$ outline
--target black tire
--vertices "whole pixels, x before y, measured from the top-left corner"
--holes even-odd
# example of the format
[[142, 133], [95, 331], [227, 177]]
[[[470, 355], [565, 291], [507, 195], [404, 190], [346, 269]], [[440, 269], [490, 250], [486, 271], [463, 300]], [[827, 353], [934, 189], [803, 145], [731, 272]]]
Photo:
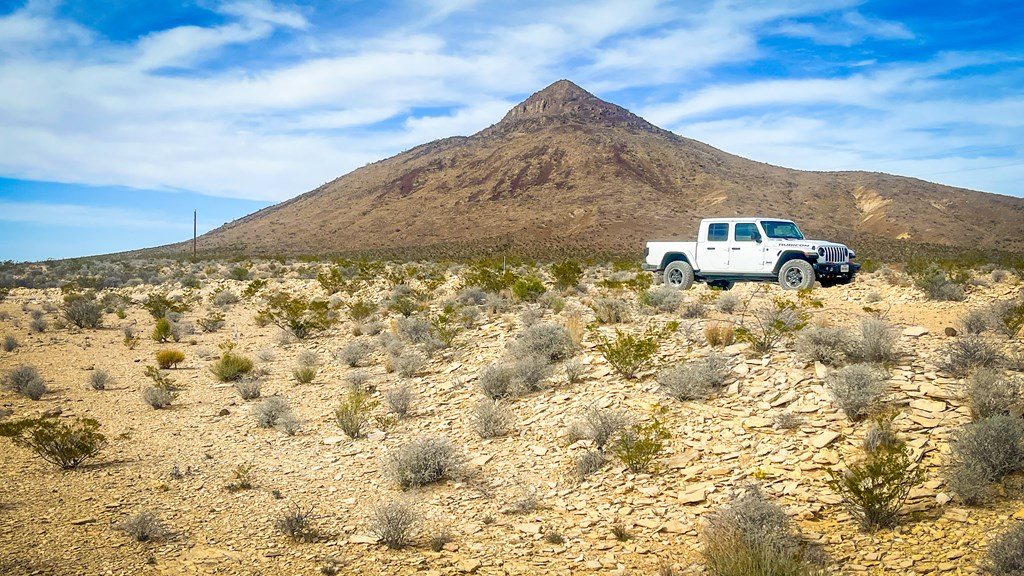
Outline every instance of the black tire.
[[665, 268], [663, 275], [665, 285], [676, 289], [685, 290], [690, 288], [694, 281], [694, 272], [692, 266], [688, 263], [684, 261], [674, 261]]
[[794, 259], [783, 264], [779, 271], [778, 278], [779, 284], [783, 289], [790, 290], [810, 289], [814, 284], [815, 280], [815, 276], [813, 268], [810, 263], [799, 259]]

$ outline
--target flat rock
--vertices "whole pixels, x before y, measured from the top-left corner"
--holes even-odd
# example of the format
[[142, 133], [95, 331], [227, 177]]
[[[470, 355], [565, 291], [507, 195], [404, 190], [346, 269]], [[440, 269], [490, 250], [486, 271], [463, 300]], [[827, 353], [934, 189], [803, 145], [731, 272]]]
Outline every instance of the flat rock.
[[934, 400], [930, 400], [922, 398], [912, 400], [909, 404], [911, 408], [925, 412], [932, 413], [939, 413], [945, 411], [947, 406], [945, 402]]
[[929, 331], [926, 327], [922, 326], [909, 326], [903, 330], [902, 334], [907, 337], [916, 338], [920, 337], [929, 333]]
[[520, 524], [515, 524], [515, 528], [520, 531], [529, 534], [539, 534], [541, 531], [541, 525], [538, 523], [518, 523]]
[[375, 544], [379, 541], [375, 536], [355, 534], [349, 538], [349, 542], [355, 544]]
[[817, 436], [811, 439], [810, 443], [812, 447], [819, 449], [823, 448], [839, 438], [840, 434], [837, 432], [826, 430]]
[[463, 561], [459, 563], [459, 568], [460, 572], [465, 573], [471, 574], [476, 572], [480, 568], [482, 564], [480, 560], [474, 559], [469, 559]]

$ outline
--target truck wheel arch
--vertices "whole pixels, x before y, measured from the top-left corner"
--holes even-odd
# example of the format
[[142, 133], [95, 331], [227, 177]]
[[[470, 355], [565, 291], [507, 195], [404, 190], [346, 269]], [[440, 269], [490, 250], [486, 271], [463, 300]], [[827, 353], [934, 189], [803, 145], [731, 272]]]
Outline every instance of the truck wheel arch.
[[772, 272], [774, 275], [778, 274], [782, 266], [788, 261], [796, 259], [804, 260], [813, 265], [815, 261], [806, 257], [805, 252], [792, 250], [790, 251], [785, 251], [780, 254]]
[[664, 255], [659, 269], [664, 270], [670, 263], [677, 261], [684, 261], [692, 266], [692, 262], [689, 262], [689, 260], [684, 253], [678, 252], [671, 252]]

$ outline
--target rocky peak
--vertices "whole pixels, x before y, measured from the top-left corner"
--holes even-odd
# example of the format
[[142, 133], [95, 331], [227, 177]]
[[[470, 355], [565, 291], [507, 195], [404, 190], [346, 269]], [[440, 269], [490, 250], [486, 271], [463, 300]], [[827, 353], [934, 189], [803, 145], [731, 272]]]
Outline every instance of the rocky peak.
[[526, 130], [561, 124], [576, 124], [606, 126], [619, 126], [651, 132], [660, 132], [661, 130], [623, 108], [600, 99], [568, 80], [562, 79], [534, 94], [510, 110], [501, 121], [491, 128], [499, 131]]

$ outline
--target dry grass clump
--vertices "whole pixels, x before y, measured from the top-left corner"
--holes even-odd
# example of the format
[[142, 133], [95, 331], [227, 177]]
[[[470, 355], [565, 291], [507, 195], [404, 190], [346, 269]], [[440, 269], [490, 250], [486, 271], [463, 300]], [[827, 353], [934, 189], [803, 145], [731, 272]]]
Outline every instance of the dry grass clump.
[[704, 335], [707, 342], [710, 346], [717, 347], [729, 346], [735, 342], [735, 331], [732, 325], [724, 322], [711, 322], [706, 325], [704, 329]]
[[185, 360], [185, 355], [182, 351], [175, 349], [166, 349], [156, 352], [155, 359], [160, 369], [168, 369], [173, 368]]
[[429, 484], [451, 477], [460, 471], [463, 461], [462, 453], [449, 439], [439, 436], [426, 436], [417, 438], [386, 456], [384, 465], [385, 473], [404, 490]]
[[720, 312], [729, 314], [735, 312], [739, 307], [742, 301], [736, 295], [730, 294], [721, 294], [715, 302], [715, 308]]

